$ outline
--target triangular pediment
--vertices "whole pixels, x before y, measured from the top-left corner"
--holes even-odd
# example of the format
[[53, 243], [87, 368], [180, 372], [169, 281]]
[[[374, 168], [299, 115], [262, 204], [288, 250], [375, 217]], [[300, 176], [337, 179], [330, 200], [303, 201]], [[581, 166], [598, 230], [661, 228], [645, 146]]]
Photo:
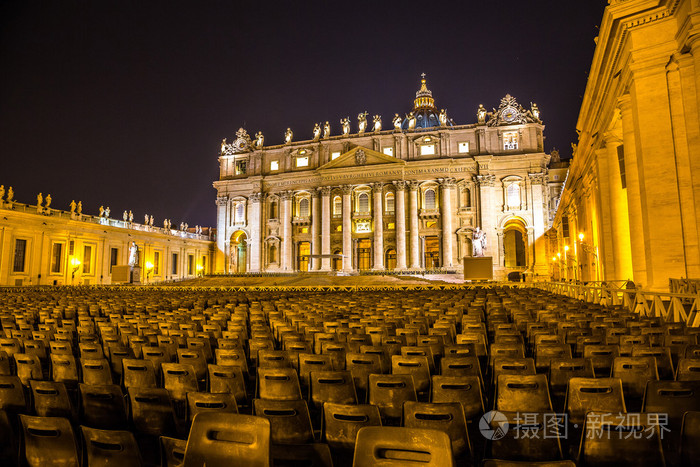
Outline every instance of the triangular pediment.
[[365, 166], [388, 164], [394, 164], [405, 165], [405, 161], [361, 146], [357, 146], [329, 162], [318, 168], [318, 170], [324, 170], [342, 168], [357, 168]]

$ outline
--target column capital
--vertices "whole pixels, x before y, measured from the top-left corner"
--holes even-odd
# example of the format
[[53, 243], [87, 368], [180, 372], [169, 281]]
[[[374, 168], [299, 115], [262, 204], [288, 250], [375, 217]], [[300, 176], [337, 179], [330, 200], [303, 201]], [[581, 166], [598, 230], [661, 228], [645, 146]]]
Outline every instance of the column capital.
[[329, 186], [325, 186], [323, 187], [319, 187], [318, 186], [317, 191], [320, 192], [323, 197], [327, 197], [330, 196], [331, 191], [331, 187]]
[[446, 178], [442, 178], [438, 179], [438, 183], [440, 184], [443, 189], [450, 189], [455, 186], [456, 182], [454, 178], [448, 178], [450, 177]]
[[622, 135], [617, 132], [613, 131], [605, 131], [602, 135], [605, 145], [607, 146], [611, 144], [614, 145], [622, 144]]
[[408, 185], [410, 190], [412, 191], [416, 191], [419, 189], [420, 183], [420, 182], [415, 180], [411, 180], [406, 182]]
[[481, 175], [475, 175], [474, 177], [474, 181], [478, 184], [484, 186], [494, 186], [496, 179], [495, 175], [489, 174], [485, 174]]
[[385, 185], [381, 182], [376, 182], [372, 184], [372, 189], [373, 193], [381, 193], [383, 190], [383, 185]]
[[340, 185], [340, 187], [344, 195], [349, 195], [351, 194], [353, 190], [353, 186], [351, 185]]
[[229, 200], [228, 196], [220, 196], [216, 198], [216, 205], [219, 206], [225, 206], [229, 201]]
[[261, 192], [254, 192], [249, 195], [249, 200], [254, 203], [260, 202], [260, 201], [265, 199], [266, 195], [265, 193]]
[[529, 178], [532, 185], [540, 185], [544, 184], [547, 180], [547, 174], [544, 172], [538, 172], [536, 173], [528, 173]]
[[624, 94], [617, 99], [617, 107], [620, 109], [621, 113], [625, 113], [629, 111], [631, 111], [632, 104], [632, 100], [630, 94]]
[[310, 196], [313, 198], [319, 198], [320, 194], [318, 190], [317, 189], [315, 190], [311, 189], [313, 190], [310, 190]]
[[407, 185], [407, 182], [404, 180], [395, 180], [397, 181], [392, 181], [392, 183], [396, 188], [396, 190], [401, 191], [405, 190]]
[[280, 198], [284, 201], [286, 200], [290, 200], [291, 199], [293, 195], [293, 191], [289, 190], [287, 190], [279, 193]]

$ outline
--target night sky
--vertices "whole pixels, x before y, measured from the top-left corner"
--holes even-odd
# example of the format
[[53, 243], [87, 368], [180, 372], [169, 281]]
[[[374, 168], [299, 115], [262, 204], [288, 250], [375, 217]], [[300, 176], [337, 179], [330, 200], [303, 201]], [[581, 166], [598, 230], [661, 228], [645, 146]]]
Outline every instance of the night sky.
[[0, 1], [0, 184], [14, 187], [17, 202], [35, 204], [37, 192], [53, 195], [52, 208], [67, 209], [71, 199], [82, 200], [84, 213], [96, 214], [100, 205], [111, 206], [112, 217], [121, 218], [122, 210], [131, 209], [139, 222], [145, 213], [154, 215], [157, 226], [167, 217], [177, 224], [216, 225], [214, 180], [218, 177], [218, 152], [223, 138], [233, 141], [237, 129], [243, 125], [251, 136], [261, 129], [266, 145], [282, 143], [284, 130], [291, 126], [295, 140], [310, 139], [314, 122], [331, 121], [332, 134], [340, 134], [339, 118], [349, 116], [355, 133], [358, 113], [380, 114], [387, 129], [394, 113], [407, 114], [419, 85], [420, 73], [425, 72], [438, 108], [444, 108], [457, 124], [475, 123], [478, 103], [490, 110], [508, 92], [525, 107], [536, 101], [545, 125], [545, 151], [558, 147], [563, 158], [571, 155], [570, 143], [576, 140], [575, 125], [606, 0], [566, 1], [345, 2], [183, 1], [132, 0], [52, 1]]

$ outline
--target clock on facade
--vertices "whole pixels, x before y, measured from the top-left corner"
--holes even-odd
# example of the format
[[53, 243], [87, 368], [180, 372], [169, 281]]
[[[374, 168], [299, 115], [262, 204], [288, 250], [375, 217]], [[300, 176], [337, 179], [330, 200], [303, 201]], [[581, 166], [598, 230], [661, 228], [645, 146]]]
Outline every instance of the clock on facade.
[[518, 113], [516, 109], [512, 107], [509, 106], [502, 110], [501, 115], [502, 120], [507, 122], [511, 122], [515, 121], [518, 115]]

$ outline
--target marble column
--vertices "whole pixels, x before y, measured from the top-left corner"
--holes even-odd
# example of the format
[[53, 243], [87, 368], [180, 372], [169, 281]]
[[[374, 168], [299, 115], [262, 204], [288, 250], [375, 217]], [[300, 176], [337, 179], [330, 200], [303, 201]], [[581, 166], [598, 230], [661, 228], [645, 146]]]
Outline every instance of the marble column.
[[406, 182], [402, 180], [392, 182], [396, 186], [395, 199], [395, 208], [396, 224], [395, 222], [397, 261], [396, 268], [400, 270], [405, 269], [407, 264], [406, 258], [407, 254], [406, 247], [406, 235], [405, 202]]
[[[312, 236], [311, 249], [312, 255], [319, 255], [321, 252], [320, 229], [321, 231], [320, 204], [319, 193], [316, 191], [312, 191], [311, 194], [312, 201], [311, 205], [312, 211], [312, 224], [311, 228]], [[310, 263], [310, 271], [320, 270], [320, 258], [316, 257], [312, 257], [312, 261]]]
[[481, 228], [484, 232], [486, 236], [486, 248], [484, 252], [484, 256], [492, 256], [494, 260], [494, 264], [502, 264], [503, 260], [498, 251], [494, 251], [494, 245], [497, 245], [495, 216], [491, 214], [500, 210], [500, 207], [493, 198], [493, 189], [496, 179], [494, 175], [490, 174], [482, 174], [474, 176], [479, 186], [479, 198], [480, 202], [479, 209], [479, 217]]
[[374, 227], [374, 246], [373, 250], [374, 254], [374, 265], [373, 269], [378, 270], [384, 270], [384, 264], [383, 220], [383, 183], [374, 183], [372, 189], [373, 193]]
[[[318, 189], [321, 194], [321, 252], [323, 255], [327, 255], [331, 254], [331, 198], [330, 200], [331, 187], [322, 187]], [[321, 271], [331, 271], [331, 263], [330, 258], [326, 257], [321, 260]]]
[[217, 252], [216, 250], [214, 272], [217, 273], [228, 273], [228, 240], [226, 236], [227, 232], [226, 226], [230, 223], [227, 218], [229, 199], [227, 196], [218, 196], [216, 200], [217, 210], [217, 231], [218, 233], [216, 242]]
[[252, 193], [249, 198], [250, 207], [247, 213], [248, 217], [248, 225], [250, 236], [248, 244], [249, 262], [250, 266], [248, 270], [251, 272], [261, 272], [261, 203], [264, 198], [264, 193]]
[[419, 232], [419, 227], [418, 214], [419, 210], [418, 197], [419, 182], [415, 181], [410, 181], [409, 184], [410, 192], [409, 190], [410, 210], [409, 216], [410, 218], [410, 246], [411, 250], [410, 261], [410, 267], [413, 269], [420, 269], [420, 255]]
[[451, 178], [447, 178], [440, 181], [442, 192], [441, 214], [443, 243], [442, 248], [442, 267], [449, 268], [453, 267], [453, 239], [454, 235], [453, 230], [453, 223], [452, 192], [455, 185], [455, 180]]
[[342, 228], [343, 238], [343, 269], [346, 273], [353, 269], [352, 262], [352, 226], [351, 217], [352, 211], [351, 196], [353, 188], [350, 184], [341, 186], [343, 194], [342, 198], [343, 210]]
[[282, 271], [293, 271], [292, 250], [292, 197], [293, 193], [290, 191], [285, 191], [279, 194], [282, 202], [281, 212], [282, 247], [280, 252], [281, 268]]
[[545, 224], [546, 226], [545, 214], [547, 182], [547, 174], [543, 172], [529, 174], [529, 186], [531, 194], [531, 209], [533, 217], [533, 224], [534, 228], [531, 246], [532, 250], [530, 260], [527, 264], [533, 274], [538, 275], [546, 275], [548, 272], [548, 267], [546, 255], [545, 235]]

